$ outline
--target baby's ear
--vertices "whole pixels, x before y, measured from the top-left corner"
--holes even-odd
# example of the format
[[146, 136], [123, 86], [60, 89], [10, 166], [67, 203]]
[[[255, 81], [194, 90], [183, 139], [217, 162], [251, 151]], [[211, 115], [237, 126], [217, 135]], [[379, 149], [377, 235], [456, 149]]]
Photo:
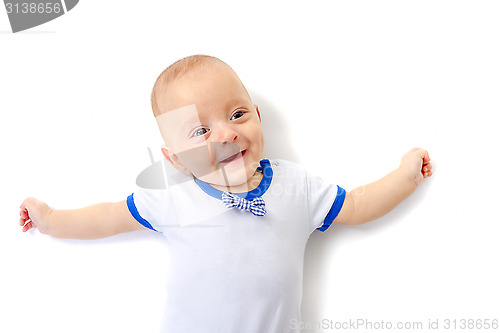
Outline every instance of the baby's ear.
[[178, 170], [186, 174], [191, 175], [191, 172], [186, 168], [184, 166], [179, 160], [178, 156], [171, 151], [169, 150], [167, 146], [163, 145], [161, 148], [162, 153], [167, 160]]
[[259, 105], [254, 104], [254, 106], [258, 115], [260, 121], [261, 121], [261, 117], [260, 112], [258, 106]]

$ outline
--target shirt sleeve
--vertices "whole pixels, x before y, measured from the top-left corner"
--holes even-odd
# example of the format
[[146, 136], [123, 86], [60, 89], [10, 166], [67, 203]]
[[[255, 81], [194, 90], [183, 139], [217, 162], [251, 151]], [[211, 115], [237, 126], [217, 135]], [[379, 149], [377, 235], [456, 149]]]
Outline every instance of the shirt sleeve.
[[221, 214], [221, 211], [228, 211], [223, 205], [218, 205], [214, 208], [214, 201], [218, 200], [206, 195], [200, 195], [200, 192], [204, 194], [191, 178], [189, 182], [182, 182], [169, 187], [165, 189], [151, 189], [139, 188], [127, 198], [127, 202], [128, 208], [133, 217], [141, 224], [147, 228], [161, 233], [166, 237], [170, 228], [181, 228], [202, 223], [208, 219]]
[[309, 212], [309, 216], [311, 223], [312, 231], [319, 230], [323, 232], [327, 230], [339, 213], [343, 205], [346, 193], [344, 189], [337, 185], [327, 183], [319, 177], [308, 174], [306, 175], [307, 182], [308, 206]]
[[128, 196], [127, 203], [128, 208], [133, 217], [142, 225], [154, 231], [161, 232], [162, 221], [164, 221], [165, 209], [165, 202], [168, 201], [166, 190], [158, 189], [148, 189], [138, 188], [135, 192]]

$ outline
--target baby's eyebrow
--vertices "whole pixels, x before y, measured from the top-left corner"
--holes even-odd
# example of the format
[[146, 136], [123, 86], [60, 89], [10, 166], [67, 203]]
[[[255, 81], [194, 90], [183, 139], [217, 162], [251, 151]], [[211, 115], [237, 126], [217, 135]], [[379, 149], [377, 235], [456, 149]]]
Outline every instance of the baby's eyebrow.
[[181, 131], [184, 133], [189, 130], [193, 127], [201, 124], [200, 116], [195, 105], [193, 104], [166, 112], [156, 117], [157, 121], [162, 129], [166, 130], [168, 132], [177, 132]]
[[190, 135], [193, 130], [197, 127], [204, 124], [203, 123], [199, 115], [196, 111], [196, 113], [188, 112], [191, 114], [186, 115], [186, 117], [182, 119], [182, 124], [179, 124], [180, 126], [181, 133], [185, 134], [186, 136]]
[[194, 129], [199, 127], [202, 123], [198, 121], [199, 122], [192, 122], [184, 124], [183, 125], [180, 129], [182, 134], [186, 136], [189, 136]]
[[244, 107], [248, 104], [243, 99], [239, 98], [232, 98], [234, 99], [230, 99], [226, 104], [226, 108], [229, 109], [233, 109], [243, 107]]
[[185, 123], [194, 124], [201, 124], [202, 122], [200, 115], [196, 109], [196, 112], [188, 112], [190, 113], [186, 115], [185, 119]]

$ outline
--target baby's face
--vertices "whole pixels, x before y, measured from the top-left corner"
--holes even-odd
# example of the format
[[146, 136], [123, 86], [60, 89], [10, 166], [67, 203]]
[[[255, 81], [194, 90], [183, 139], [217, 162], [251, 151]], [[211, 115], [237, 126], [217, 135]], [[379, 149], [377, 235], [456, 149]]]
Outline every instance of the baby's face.
[[163, 151], [166, 158], [180, 170], [213, 185], [226, 186], [234, 186], [246, 184], [255, 176], [255, 171], [262, 157], [264, 146], [264, 139], [258, 109], [252, 102], [236, 75], [231, 69], [221, 64], [215, 64], [208, 67], [195, 69], [167, 85], [166, 92], [158, 98], [161, 113], [157, 119], [165, 144]]

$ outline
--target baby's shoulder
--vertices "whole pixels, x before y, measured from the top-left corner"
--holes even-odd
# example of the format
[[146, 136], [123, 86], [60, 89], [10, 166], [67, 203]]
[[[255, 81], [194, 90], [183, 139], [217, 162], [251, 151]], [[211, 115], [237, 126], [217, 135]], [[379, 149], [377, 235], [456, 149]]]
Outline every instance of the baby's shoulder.
[[270, 162], [273, 167], [288, 168], [303, 168], [301, 165], [295, 162], [289, 160], [281, 159], [269, 159]]
[[278, 176], [290, 178], [299, 179], [307, 176], [307, 172], [305, 168], [298, 163], [292, 161], [281, 159], [271, 159], [270, 162], [273, 170], [276, 174]]

